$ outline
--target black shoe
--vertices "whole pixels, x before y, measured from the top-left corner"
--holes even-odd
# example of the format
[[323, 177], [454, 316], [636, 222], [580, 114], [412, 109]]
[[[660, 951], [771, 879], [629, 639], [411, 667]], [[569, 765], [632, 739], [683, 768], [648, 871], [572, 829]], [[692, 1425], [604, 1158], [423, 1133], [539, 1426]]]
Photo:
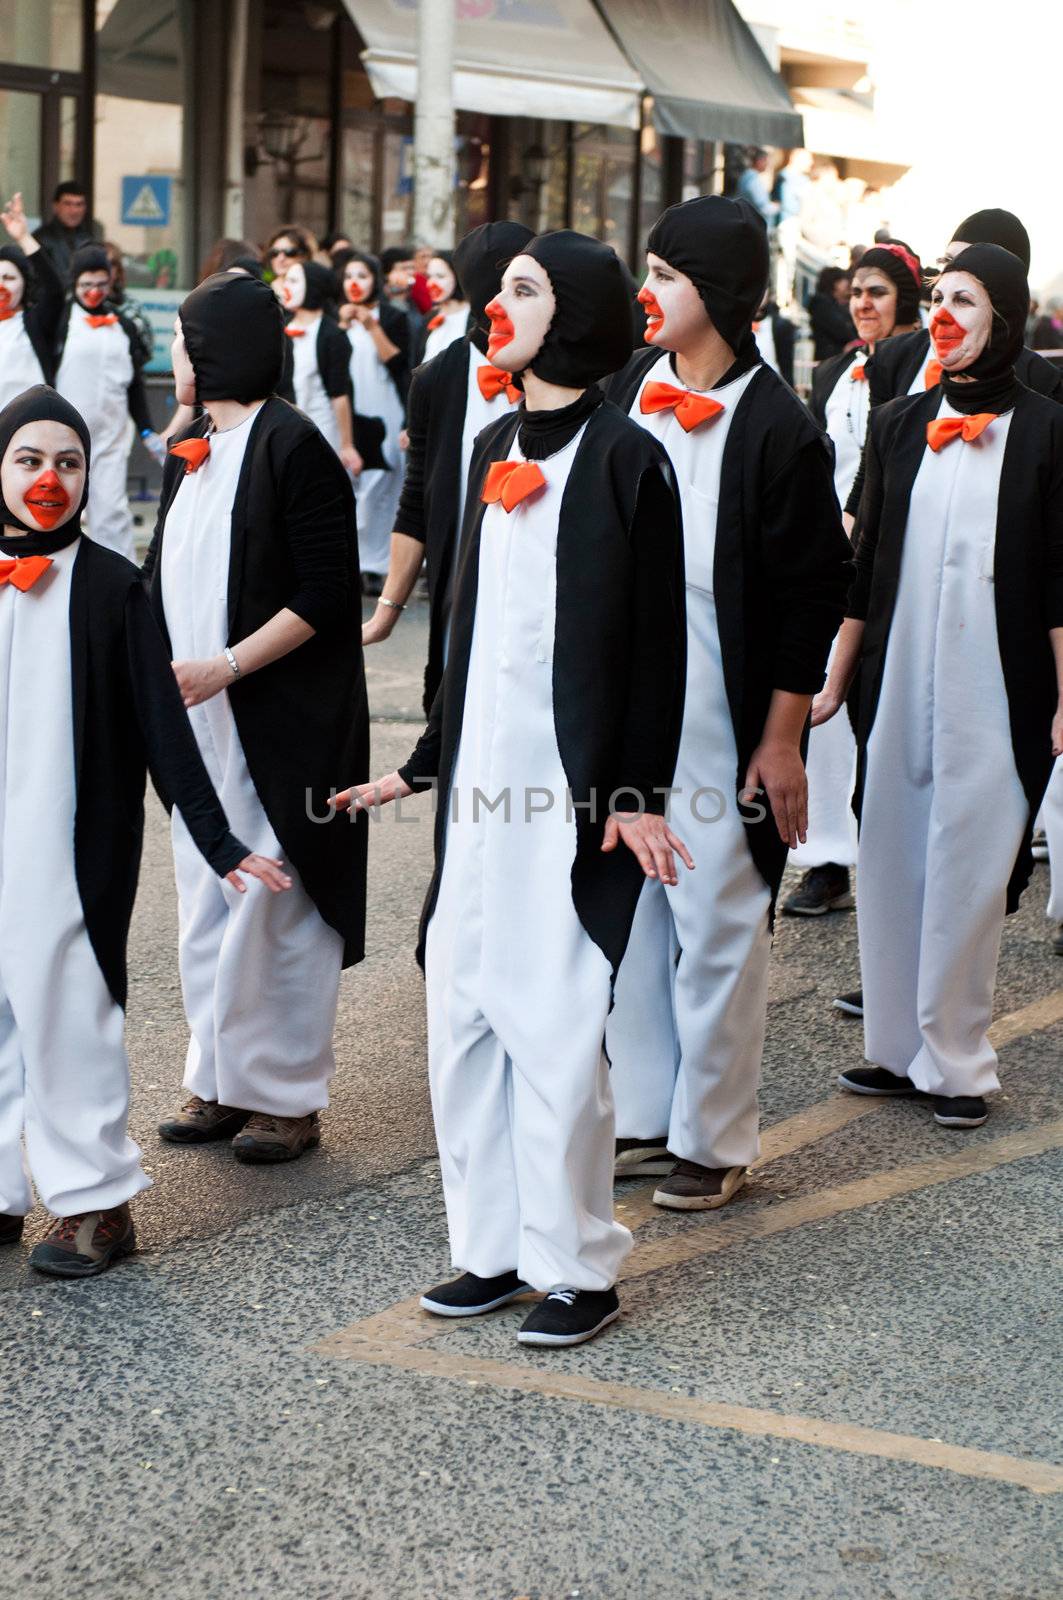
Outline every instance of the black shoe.
[[1059, 924], [1053, 937], [1052, 942], [1052, 947], [1055, 954], [1063, 956], [1063, 924]]
[[1031, 853], [1035, 861], [1049, 861], [1049, 851], [1047, 837], [1043, 829], [1034, 832], [1031, 841]]
[[0, 1214], [0, 1246], [18, 1243], [22, 1237], [25, 1217], [6, 1214]]
[[564, 1346], [580, 1344], [593, 1338], [621, 1314], [616, 1290], [594, 1291], [559, 1288], [546, 1296], [531, 1312], [518, 1332], [517, 1338], [520, 1343], [547, 1346]]
[[862, 1018], [864, 1014], [862, 989], [835, 997], [832, 1003], [832, 1008], [837, 1009], [847, 1015]]
[[838, 1076], [837, 1082], [841, 1088], [857, 1094], [882, 1097], [925, 1097], [907, 1076], [898, 1076], [881, 1067], [871, 1067], [849, 1069]]
[[671, 1172], [674, 1162], [667, 1149], [667, 1134], [656, 1138], [617, 1138], [615, 1145], [614, 1175], [617, 1180], [641, 1176], [664, 1176]]
[[513, 1271], [489, 1278], [482, 1278], [470, 1272], [465, 1273], [453, 1281], [436, 1286], [420, 1298], [420, 1308], [439, 1316], [452, 1317], [476, 1316], [498, 1309], [522, 1295], [530, 1292], [530, 1286], [521, 1279], [517, 1272]]
[[953, 1097], [935, 1096], [933, 1100], [934, 1120], [942, 1126], [962, 1129], [978, 1127], [988, 1121], [989, 1109], [983, 1097]]
[[784, 914], [798, 916], [820, 916], [832, 911], [852, 909], [854, 905], [849, 870], [833, 863], [809, 869], [805, 872], [798, 887], [782, 906]]

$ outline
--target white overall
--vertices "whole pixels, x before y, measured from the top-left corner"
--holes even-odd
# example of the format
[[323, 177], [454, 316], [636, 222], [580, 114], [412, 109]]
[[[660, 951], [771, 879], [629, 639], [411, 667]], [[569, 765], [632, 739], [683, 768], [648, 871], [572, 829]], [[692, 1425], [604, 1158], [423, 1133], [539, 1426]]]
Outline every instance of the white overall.
[[[1006, 413], [970, 444], [956, 439], [936, 454], [927, 447], [912, 490], [897, 597], [886, 653], [882, 686], [869, 743], [861, 828], [858, 914], [867, 1059], [939, 1096], [978, 1096], [998, 1087], [995, 1052], [987, 1039], [1008, 885], [1028, 817], [1027, 802], [1016, 770], [996, 627], [994, 572], [999, 480], [1011, 415]], [[957, 415], [943, 399], [939, 417]]]
[[80, 540], [55, 554], [52, 567], [24, 594], [9, 585], [0, 587], [0, 1214], [21, 1215], [33, 1208], [32, 1190], [20, 1146], [24, 1135], [29, 1170], [42, 1203], [61, 1217], [117, 1206], [151, 1184], [140, 1165], [140, 1151], [127, 1135], [129, 1072], [123, 1041], [124, 1018], [107, 987], [88, 936], [76, 879], [74, 852], [75, 784], [69, 610], [71, 576]]
[[[811, 730], [806, 763], [808, 786], [808, 825], [806, 841], [791, 852], [792, 863], [804, 870], [832, 863], [849, 869], [857, 863], [857, 828], [851, 805], [856, 773], [856, 742], [847, 710], [843, 707], [829, 722]], [[845, 506], [859, 467], [869, 412], [869, 387], [866, 380], [852, 378], [852, 372], [868, 358], [859, 354], [847, 371], [841, 375], [826, 403], [826, 430], [835, 447], [834, 483], [840, 506]], [[837, 645], [835, 640], [828, 663], [829, 672]]]
[[753, 324], [754, 339], [761, 358], [770, 369], [779, 374], [775, 344], [773, 323], [770, 317], [766, 317], [761, 321]]
[[319, 316], [315, 323], [309, 325], [291, 324], [305, 329], [302, 336], [292, 337], [293, 355], [293, 384], [296, 404], [317, 426], [337, 454], [340, 447], [339, 427], [331, 400], [327, 394], [319, 371], [317, 347], [324, 316]]
[[[328, 1104], [327, 1085], [335, 1067], [332, 1043], [342, 957], [342, 937], [324, 922], [289, 862], [284, 862], [294, 888], [276, 895], [255, 880], [247, 879], [243, 895], [210, 870], [175, 809], [172, 834], [179, 905], [179, 966], [190, 1036], [184, 1086], [205, 1100], [281, 1116], [302, 1116]], [[167, 514], [162, 559], [162, 592], [166, 621], [175, 661], [217, 656], [227, 643], [230, 537], [233, 502], [254, 416], [237, 427], [210, 435], [211, 453], [203, 467], [184, 477]], [[282, 859], [281, 848], [256, 792], [244, 757], [227, 692], [223, 691], [188, 713], [200, 751], [235, 835], [252, 851]]]
[[467, 304], [462, 304], [459, 308], [444, 315], [442, 323], [438, 326], [429, 330], [422, 359], [425, 363], [440, 353], [451, 344], [464, 336], [468, 324], [469, 308]]
[[86, 522], [92, 538], [133, 560], [135, 556], [133, 525], [127, 495], [128, 457], [134, 431], [128, 408], [128, 389], [135, 373], [128, 339], [120, 322], [93, 328], [84, 309], [76, 302], [71, 306], [67, 338], [56, 380], [56, 389], [81, 413], [90, 431], [92, 455]]
[[926, 380], [926, 371], [930, 362], [937, 359], [935, 353], [932, 340], [918, 371], [913, 378], [907, 393], [911, 395], [924, 393], [927, 387]]
[[1063, 759], [1057, 759], [1044, 798], [1040, 820], [1045, 830], [1050, 866], [1050, 893], [1045, 915], [1055, 923], [1063, 923]]
[[45, 382], [45, 377], [25, 326], [23, 311], [20, 309], [0, 322], [0, 410], [27, 389]]
[[566, 781], [556, 740], [552, 690], [558, 517], [564, 486], [583, 431], [566, 448], [540, 464], [548, 487], [507, 514], [499, 505], [486, 510], [481, 531], [478, 597], [460, 744], [453, 781], [439, 897], [427, 933], [426, 967], [430, 1082], [454, 1267], [488, 1277], [515, 1269], [533, 1288], [610, 1288], [633, 1241], [612, 1218], [613, 1110], [603, 1039], [610, 998], [610, 963], [582, 926], [573, 904], [570, 877], [576, 846], [575, 816], [566, 814]]
[[[637, 395], [630, 414], [664, 443], [676, 470], [683, 505], [688, 643], [686, 702], [669, 820], [697, 863], [693, 873], [679, 863], [674, 889], [649, 880], [642, 889], [628, 950], [619, 972], [607, 1036], [619, 1137], [656, 1138], [666, 1132], [672, 1154], [714, 1169], [749, 1164], [758, 1153], [758, 1089], [766, 1019], [770, 892], [753, 861], [736, 799], [737, 750], [725, 687], [712, 587], [722, 453], [735, 408], [759, 367], [712, 393], [726, 410], [687, 435], [671, 410], [643, 417]], [[676, 382], [667, 355], [648, 371], [644, 381]]]
[[[382, 453], [391, 470], [373, 469], [363, 471], [355, 481], [360, 566], [363, 573], [386, 575], [389, 566], [391, 538], [400, 497], [404, 470], [404, 459], [399, 444], [399, 436], [404, 424], [403, 405], [392, 379], [378, 356], [369, 331], [355, 320], [347, 330], [351, 351], [351, 370], [355, 411], [362, 416], [382, 418], [386, 427]], [[379, 320], [378, 309], [372, 313]]]

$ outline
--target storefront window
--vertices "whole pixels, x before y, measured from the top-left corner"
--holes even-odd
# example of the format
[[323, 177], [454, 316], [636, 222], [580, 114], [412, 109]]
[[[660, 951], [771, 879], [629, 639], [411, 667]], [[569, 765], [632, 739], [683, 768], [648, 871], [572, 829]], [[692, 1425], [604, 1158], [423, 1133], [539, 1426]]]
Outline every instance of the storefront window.
[[412, 239], [413, 179], [413, 135], [388, 128], [384, 133], [381, 189], [380, 248], [404, 245]]
[[[0, 146], [5, 152], [8, 177], [4, 179], [6, 189], [22, 191], [27, 213], [34, 226], [38, 220], [42, 180], [41, 165], [43, 100], [39, 94], [0, 89]], [[0, 231], [0, 237], [6, 244], [7, 236]]]
[[82, 0], [3, 0], [0, 4], [0, 61], [27, 67], [45, 67], [60, 71], [80, 72], [82, 63]]
[[612, 245], [625, 260], [629, 249], [635, 152], [632, 134], [624, 129], [578, 123], [574, 128], [572, 198], [572, 226], [579, 231], [593, 235]]
[[507, 122], [508, 160], [503, 192], [503, 203], [508, 219], [523, 223], [537, 233], [566, 226], [569, 128], [568, 124], [515, 117]]

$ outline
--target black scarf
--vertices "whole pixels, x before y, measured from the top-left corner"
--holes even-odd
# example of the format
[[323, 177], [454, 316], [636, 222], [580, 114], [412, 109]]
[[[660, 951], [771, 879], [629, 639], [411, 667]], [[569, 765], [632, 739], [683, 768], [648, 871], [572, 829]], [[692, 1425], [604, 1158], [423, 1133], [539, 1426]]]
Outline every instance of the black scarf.
[[769, 247], [765, 222], [747, 201], [714, 195], [700, 197], [668, 207], [649, 233], [647, 249], [690, 279], [699, 292], [713, 326], [738, 357], [755, 345], [751, 324], [765, 294], [769, 276]]
[[1012, 408], [1019, 390], [1013, 366], [1023, 346], [1030, 297], [1026, 273], [1021, 261], [1009, 251], [994, 244], [977, 244], [963, 251], [950, 263], [947, 272], [967, 272], [981, 283], [989, 295], [993, 313], [990, 337], [984, 349], [963, 373], [973, 381], [957, 381], [958, 376], [943, 371], [941, 381], [943, 392], [954, 409], [968, 415], [986, 411], [1000, 412]]
[[527, 367], [542, 382], [581, 390], [623, 367], [633, 351], [630, 289], [626, 272], [612, 247], [572, 230], [561, 230], [536, 236], [520, 253], [536, 260], [548, 276], [556, 301], [553, 318], [540, 348]]
[[490, 325], [486, 315], [486, 307], [499, 291], [503, 272], [508, 264], [533, 238], [532, 231], [522, 224], [511, 222], [492, 222], [477, 227], [463, 237], [454, 251], [453, 261], [461, 292], [470, 307], [468, 335], [481, 354], [486, 355]]
[[529, 412], [525, 401], [520, 408], [517, 440], [522, 453], [527, 460], [541, 461], [565, 448], [581, 429], [589, 416], [604, 402], [604, 396], [597, 384], [591, 384], [575, 401], [560, 409]]
[[221, 272], [205, 279], [180, 305], [179, 317], [187, 351], [195, 373], [197, 401], [230, 400], [246, 404], [269, 397], [281, 380], [284, 363], [284, 316], [273, 292], [264, 283], [246, 275]]
[[[89, 431], [80, 413], [53, 389], [45, 385], [36, 385], [20, 394], [0, 412], [0, 463], [4, 459], [14, 436], [24, 425], [40, 421], [57, 421], [71, 428], [79, 436], [86, 458], [86, 478], [81, 502], [67, 522], [49, 532], [25, 523], [8, 508], [0, 494], [0, 549], [8, 556], [51, 555], [72, 543], [81, 534], [80, 517], [87, 502], [91, 448]], [[24, 536], [11, 539], [3, 537], [7, 526], [24, 530]]]

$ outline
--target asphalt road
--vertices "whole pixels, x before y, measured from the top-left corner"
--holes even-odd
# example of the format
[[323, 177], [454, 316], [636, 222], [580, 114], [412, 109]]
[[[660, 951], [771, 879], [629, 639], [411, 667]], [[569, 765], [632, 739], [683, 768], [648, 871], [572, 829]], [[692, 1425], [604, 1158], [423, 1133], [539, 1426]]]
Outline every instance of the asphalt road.
[[[1003, 1088], [986, 1127], [964, 1136], [937, 1128], [920, 1105], [861, 1102], [835, 1093], [834, 1073], [862, 1058], [860, 1028], [829, 1008], [831, 995], [857, 979], [854, 917], [780, 923], [774, 954], [764, 1089], [765, 1159], [745, 1193], [720, 1215], [655, 1214], [645, 1184], [620, 1185], [617, 1197], [636, 1232], [619, 1325], [583, 1351], [530, 1353], [513, 1339], [522, 1308], [453, 1329], [421, 1316], [408, 1302], [448, 1267], [426, 1083], [422, 985], [411, 947], [430, 854], [429, 822], [375, 826], [370, 875], [371, 957], [343, 979], [333, 1099], [320, 1152], [278, 1170], [238, 1167], [224, 1146], [184, 1151], [160, 1144], [153, 1126], [178, 1100], [185, 1042], [175, 964], [175, 906], [164, 818], [154, 807], [132, 942], [129, 1042], [134, 1077], [133, 1128], [156, 1184], [135, 1206], [141, 1253], [97, 1282], [62, 1286], [27, 1274], [24, 1254], [45, 1223], [35, 1212], [25, 1246], [0, 1254], [0, 1441], [4, 1454], [0, 1598], [17, 1600], [730, 1600], [1059, 1600], [1061, 1577], [1059, 1182], [1063, 1167], [1063, 965], [1047, 944], [1045, 867], [1005, 931], [998, 999]], [[370, 660], [376, 772], [391, 770], [417, 737], [425, 617], [414, 609]]]

